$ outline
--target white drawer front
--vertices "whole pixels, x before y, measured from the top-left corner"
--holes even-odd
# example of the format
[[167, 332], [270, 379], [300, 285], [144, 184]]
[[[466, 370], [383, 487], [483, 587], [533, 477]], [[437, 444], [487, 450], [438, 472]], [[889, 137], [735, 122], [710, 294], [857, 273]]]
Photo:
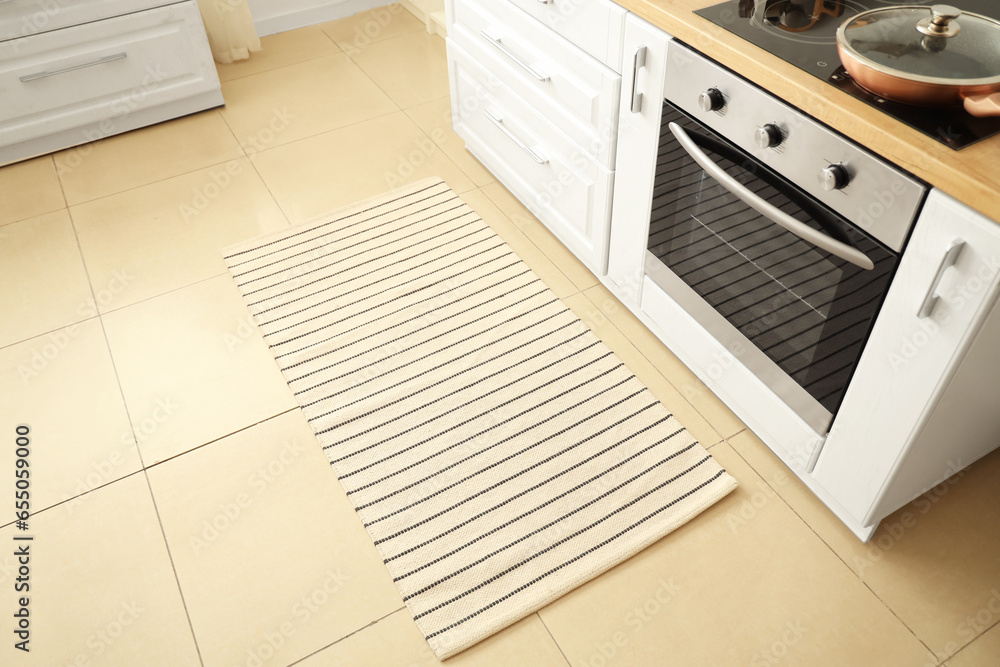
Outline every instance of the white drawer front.
[[0, 0], [0, 41], [23, 37], [95, 21], [175, 3], [179, 0]]
[[535, 112], [511, 90], [498, 81], [490, 81], [488, 76], [449, 36], [448, 43], [454, 125], [456, 132], [466, 140], [468, 148], [582, 261], [598, 275], [604, 274], [613, 175]]
[[452, 32], [456, 42], [478, 62], [545, 116], [553, 121], [566, 115], [566, 122], [559, 121], [559, 127], [606, 167], [613, 168], [621, 77], [510, 4], [503, 2], [494, 3], [489, 9], [477, 2], [458, 0], [455, 7], [455, 21]]
[[512, 3], [571, 41], [617, 72], [621, 72], [621, 43], [624, 26], [624, 21], [627, 11], [618, 5], [607, 0], [506, 0], [501, 0], [495, 4]]
[[0, 145], [10, 145], [101, 120], [110, 123], [137, 110], [155, 106], [218, 88], [218, 80], [197, 6], [194, 2], [185, 2], [102, 21], [0, 43], [0, 97], [5, 101], [0, 108]]

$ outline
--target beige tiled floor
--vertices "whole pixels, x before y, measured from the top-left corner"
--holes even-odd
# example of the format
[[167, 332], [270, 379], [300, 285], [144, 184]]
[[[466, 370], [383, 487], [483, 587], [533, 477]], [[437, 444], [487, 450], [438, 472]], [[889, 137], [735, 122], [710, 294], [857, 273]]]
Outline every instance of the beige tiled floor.
[[[33, 652], [15, 655], [9, 636], [16, 562], [7, 546], [0, 553], [0, 665], [302, 665], [307, 667], [438, 664], [412, 622], [246, 311], [217, 251], [232, 242], [293, 224], [424, 176], [441, 175], [613, 349], [742, 484], [738, 490], [665, 540], [447, 663], [472, 666], [851, 665], [1000, 665], [1000, 454], [992, 455], [887, 519], [869, 545], [860, 544], [733, 414], [604, 288], [553, 236], [470, 155], [450, 127], [443, 43], [406, 12], [394, 7], [263, 39], [266, 50], [244, 63], [220, 67], [227, 107], [0, 169], [0, 385], [4, 434], [28, 422], [34, 437]], [[10, 447], [0, 448], [0, 480], [13, 466]], [[0, 528], [0, 541], [8, 546], [15, 531], [11, 523]]]

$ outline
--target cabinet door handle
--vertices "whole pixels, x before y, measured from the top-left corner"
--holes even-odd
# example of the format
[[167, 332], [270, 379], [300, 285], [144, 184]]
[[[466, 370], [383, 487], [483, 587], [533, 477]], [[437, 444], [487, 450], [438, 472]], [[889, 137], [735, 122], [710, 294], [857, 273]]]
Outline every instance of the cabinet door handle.
[[638, 71], [645, 66], [647, 50], [647, 46], [641, 46], [635, 51], [634, 60], [632, 86], [632, 96], [630, 109], [632, 113], [641, 113], [643, 94], [637, 90]]
[[505, 135], [538, 164], [546, 164], [548, 159], [540, 155], [511, 133], [502, 123], [502, 119], [488, 110], [484, 110], [482, 114], [491, 122]]
[[955, 265], [966, 243], [963, 239], [955, 239], [948, 248], [943, 258], [930, 287], [917, 315], [921, 319], [930, 317], [941, 297], [936, 293], [940, 283], [946, 270]]
[[26, 82], [49, 77], [68, 72], [98, 65], [126, 58], [128, 54], [125, 52], [118, 53], [106, 56], [94, 61], [82, 64], [67, 67], [52, 71], [44, 71], [18, 77], [21, 82]]
[[487, 30], [481, 30], [480, 35], [516, 64], [526, 71], [530, 75], [538, 81], [548, 81], [550, 77], [529, 65], [518, 56], [501, 44], [500, 38], [492, 35]]

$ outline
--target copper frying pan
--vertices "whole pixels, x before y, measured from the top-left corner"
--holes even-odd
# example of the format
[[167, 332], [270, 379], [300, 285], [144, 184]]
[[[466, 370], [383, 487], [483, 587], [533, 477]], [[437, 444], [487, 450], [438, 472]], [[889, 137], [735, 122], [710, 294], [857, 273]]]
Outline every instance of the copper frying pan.
[[[1000, 65], [992, 77], [958, 78], [929, 76], [912, 73], [878, 62], [867, 56], [852, 44], [849, 28], [876, 24], [878, 13], [895, 10], [920, 9], [929, 10], [928, 18], [919, 21], [914, 27], [913, 43], [904, 48], [922, 49], [930, 54], [952, 48], [949, 38], [957, 34], [960, 27], [955, 19], [964, 16], [971, 21], [983, 21], [992, 25], [991, 33], [995, 35], [991, 43], [996, 55], [996, 61], [1000, 63], [1000, 21], [976, 14], [964, 14], [959, 10], [948, 5], [920, 6], [915, 5], [873, 10], [861, 13], [842, 24], [837, 33], [838, 52], [844, 67], [859, 85], [879, 96], [895, 101], [918, 106], [937, 107], [964, 106], [967, 112], [975, 116], [1000, 116]], [[871, 43], [865, 49], [871, 51]]]

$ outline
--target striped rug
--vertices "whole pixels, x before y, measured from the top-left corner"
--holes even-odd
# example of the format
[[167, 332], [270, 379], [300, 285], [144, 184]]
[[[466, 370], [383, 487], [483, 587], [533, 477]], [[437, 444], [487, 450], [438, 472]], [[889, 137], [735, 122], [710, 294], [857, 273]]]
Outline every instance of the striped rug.
[[283, 373], [418, 626], [439, 658], [449, 657], [509, 625], [658, 540], [727, 494], [737, 484], [600, 340], [560, 302], [484, 221], [440, 180], [428, 180], [343, 210], [322, 221], [235, 246], [225, 252], [227, 264]]

